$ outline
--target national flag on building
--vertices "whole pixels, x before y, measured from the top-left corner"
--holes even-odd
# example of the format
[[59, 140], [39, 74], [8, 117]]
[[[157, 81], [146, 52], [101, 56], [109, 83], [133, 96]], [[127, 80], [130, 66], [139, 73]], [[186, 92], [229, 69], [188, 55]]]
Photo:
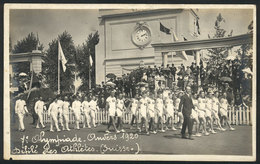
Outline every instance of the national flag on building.
[[172, 31], [168, 28], [167, 28], [163, 25], [162, 24], [160, 21], [160, 31], [165, 33], [169, 35], [172, 33], [169, 31]]
[[59, 58], [58, 58], [61, 62], [64, 73], [66, 70], [66, 65], [64, 65], [68, 62], [67, 61], [65, 57], [61, 46], [60, 41], [58, 41], [58, 52]]

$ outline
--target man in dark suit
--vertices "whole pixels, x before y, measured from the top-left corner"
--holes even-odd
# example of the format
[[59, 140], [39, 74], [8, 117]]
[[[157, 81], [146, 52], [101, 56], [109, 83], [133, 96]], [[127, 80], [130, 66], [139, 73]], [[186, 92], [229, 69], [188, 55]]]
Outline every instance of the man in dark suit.
[[[188, 86], [185, 88], [186, 90], [185, 94], [181, 97], [181, 101], [179, 105], [179, 112], [181, 112], [182, 111], [184, 119], [184, 120], [181, 132], [182, 138], [186, 139], [190, 139], [193, 140], [192, 136], [192, 132], [193, 124], [192, 119], [190, 118], [192, 110], [194, 107], [191, 96], [191, 88]], [[188, 125], [188, 129], [189, 137], [187, 138], [185, 134], [186, 128]]]

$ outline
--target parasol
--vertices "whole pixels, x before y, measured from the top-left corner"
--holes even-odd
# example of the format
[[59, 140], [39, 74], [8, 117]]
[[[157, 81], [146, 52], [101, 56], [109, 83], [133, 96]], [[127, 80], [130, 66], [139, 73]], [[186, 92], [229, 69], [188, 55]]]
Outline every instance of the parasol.
[[107, 82], [106, 85], [109, 86], [114, 87], [116, 84], [112, 82]]
[[138, 82], [137, 85], [142, 86], [144, 86], [148, 83], [142, 82]]
[[114, 73], [110, 73], [105, 76], [108, 78], [116, 78], [116, 75]]
[[221, 77], [220, 80], [226, 82], [231, 82], [233, 80], [229, 77]]
[[228, 60], [235, 60], [237, 58], [234, 56], [230, 55], [226, 58], [224, 59]]
[[249, 69], [251, 68], [246, 68], [242, 70], [244, 73], [247, 73], [252, 75], [253, 74], [251, 70]]
[[18, 75], [21, 76], [28, 76], [26, 73], [22, 72]]

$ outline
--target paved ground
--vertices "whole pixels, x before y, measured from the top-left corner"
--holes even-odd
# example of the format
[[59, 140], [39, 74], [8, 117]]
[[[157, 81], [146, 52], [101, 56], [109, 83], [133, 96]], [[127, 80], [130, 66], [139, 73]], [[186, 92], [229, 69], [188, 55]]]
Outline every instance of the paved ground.
[[[70, 132], [65, 131], [50, 133], [48, 124], [46, 129], [36, 129], [30, 124], [32, 121], [29, 116], [25, 120], [26, 132], [21, 132], [17, 131], [18, 126], [17, 124], [18, 120], [16, 120], [16, 124], [12, 126], [11, 138], [13, 154], [23, 154], [27, 153], [31, 154], [38, 153], [70, 153], [68, 154], [77, 153], [93, 153], [97, 154], [102, 153], [106, 154], [117, 153], [125, 153], [132, 154], [136, 153], [143, 154], [195, 154], [200, 155], [204, 154], [211, 155], [252, 155], [252, 126], [235, 126], [236, 130], [232, 131], [219, 132], [216, 134], [211, 134], [210, 136], [194, 137], [195, 140], [186, 140], [180, 138], [180, 130], [174, 131], [167, 131], [166, 133], [150, 134], [150, 136], [135, 133], [135, 131], [129, 129], [129, 125], [124, 125], [127, 132], [118, 134], [112, 133], [107, 136], [104, 132], [106, 125], [101, 125], [94, 129], [71, 130]], [[23, 138], [25, 141], [22, 148], [22, 142]], [[56, 140], [58, 136], [60, 140]]]

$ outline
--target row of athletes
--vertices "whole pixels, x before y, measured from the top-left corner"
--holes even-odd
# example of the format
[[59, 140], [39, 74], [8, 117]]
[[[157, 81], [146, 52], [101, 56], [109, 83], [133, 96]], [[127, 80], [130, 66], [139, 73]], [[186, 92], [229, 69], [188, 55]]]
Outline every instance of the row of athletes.
[[[126, 109], [125, 105], [125, 101], [121, 92], [116, 99], [115, 95], [115, 91], [111, 91], [110, 95], [106, 101], [106, 107], [110, 120], [106, 132], [109, 133], [110, 126], [113, 126], [117, 133], [124, 132], [122, 120], [123, 113], [128, 109], [132, 114], [131, 128], [133, 128], [133, 124], [136, 123], [136, 129], [141, 132], [144, 126], [146, 134], [150, 132], [157, 133], [157, 131], [164, 132], [171, 127], [172, 130], [176, 130], [173, 123], [176, 113], [179, 117], [180, 123], [183, 123], [183, 117], [182, 110], [179, 106], [181, 99], [180, 93], [176, 98], [173, 99], [173, 93], [169, 92], [168, 96], [164, 97], [160, 93], [156, 99], [153, 93], [143, 92], [141, 97], [137, 96], [131, 99], [131, 102]], [[216, 122], [218, 129], [223, 131], [226, 130], [222, 128], [220, 122], [221, 119], [225, 121], [231, 130], [235, 130], [230, 125], [227, 118], [228, 104], [225, 94], [219, 99], [217, 90], [213, 95], [211, 91], [205, 98], [205, 94], [202, 90], [199, 97], [197, 94], [193, 94], [192, 100], [194, 107], [192, 110], [191, 116], [192, 120], [196, 122], [196, 132], [195, 136], [201, 136], [200, 131], [200, 127], [202, 127], [203, 133], [208, 136], [207, 127], [208, 125], [210, 133], [216, 133], [213, 128], [213, 123]], [[95, 114], [99, 108], [97, 104], [95, 96], [92, 96], [89, 102], [86, 97], [82, 104], [79, 97], [76, 97], [71, 107], [67, 97], [65, 95], [64, 101], [57, 98], [51, 103], [48, 109], [48, 114], [51, 119], [50, 131], [54, 132], [53, 123], [58, 131], [60, 131], [59, 122], [60, 122], [62, 129], [70, 131], [69, 126], [69, 110], [72, 110], [75, 117], [75, 129], [79, 129], [80, 115], [83, 114], [84, 116], [83, 128], [87, 127], [91, 128], [90, 121], [94, 127], [96, 127], [95, 118]], [[24, 131], [23, 116], [27, 112], [25, 101], [20, 99], [16, 103], [15, 110], [19, 118], [19, 130]], [[35, 111], [39, 117], [36, 128], [40, 128], [40, 125], [45, 128], [43, 121], [43, 112], [46, 108], [41, 96], [35, 105]], [[163, 116], [166, 115], [166, 125], [164, 125]], [[139, 116], [141, 119], [141, 126], [138, 126]], [[157, 118], [157, 128], [155, 128], [155, 118]], [[117, 116], [117, 126], [114, 124]]]

